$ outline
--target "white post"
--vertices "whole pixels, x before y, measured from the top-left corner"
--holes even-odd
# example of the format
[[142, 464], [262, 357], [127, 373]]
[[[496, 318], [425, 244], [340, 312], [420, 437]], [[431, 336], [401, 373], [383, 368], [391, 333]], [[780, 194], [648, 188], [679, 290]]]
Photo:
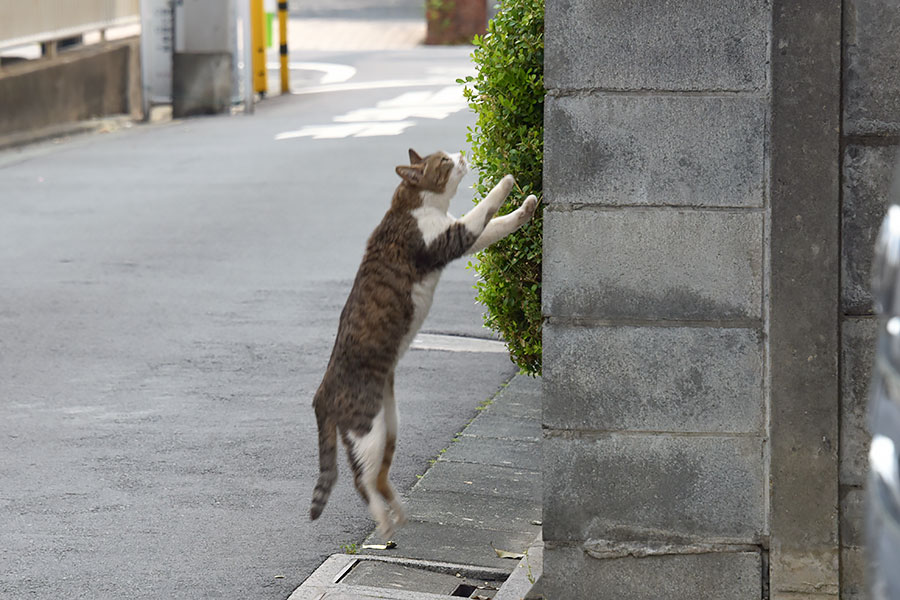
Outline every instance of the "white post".
[[141, 65], [142, 105], [145, 121], [149, 121], [151, 107], [155, 104], [167, 104], [172, 102], [173, 33], [174, 35], [172, 0], [141, 0]]
[[239, 0], [235, 5], [237, 28], [235, 56], [235, 62], [238, 67], [240, 85], [246, 114], [253, 114], [255, 108], [254, 103], [255, 96], [253, 84], [252, 55], [251, 25], [250, 4], [249, 0]]

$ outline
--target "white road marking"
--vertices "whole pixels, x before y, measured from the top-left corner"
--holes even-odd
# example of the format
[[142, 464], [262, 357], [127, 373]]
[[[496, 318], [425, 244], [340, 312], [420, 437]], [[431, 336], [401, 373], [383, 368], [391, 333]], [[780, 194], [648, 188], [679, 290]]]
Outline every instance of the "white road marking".
[[391, 88], [423, 87], [456, 85], [456, 77], [430, 77], [432, 78], [409, 80], [384, 80], [364, 82], [342, 83], [327, 85], [320, 85], [290, 92], [295, 95], [302, 95], [322, 93], [366, 90]]
[[282, 140], [306, 137], [311, 137], [315, 139], [337, 139], [349, 137], [366, 137], [399, 135], [408, 128], [416, 124], [412, 121], [388, 122], [365, 122], [309, 126], [303, 128], [299, 130], [280, 133], [275, 136], [275, 140]]
[[336, 122], [379, 121], [399, 121], [415, 117], [440, 120], [466, 107], [466, 102], [463, 96], [461, 86], [444, 87], [440, 92], [409, 92], [391, 100], [379, 102], [374, 108], [359, 109], [334, 118]]
[[456, 85], [445, 87], [437, 91], [407, 92], [395, 98], [379, 102], [374, 107], [353, 110], [345, 114], [334, 117], [334, 123], [309, 126], [296, 130], [283, 132], [276, 135], [274, 140], [281, 140], [308, 137], [315, 139], [337, 139], [349, 137], [397, 136], [416, 123], [411, 118], [443, 119], [467, 106], [461, 87]]
[[[354, 67], [347, 65], [332, 63], [308, 62], [289, 62], [288, 66], [290, 70], [311, 70], [324, 72], [324, 76], [320, 79], [319, 84], [339, 84], [348, 80], [354, 76], [357, 71]], [[280, 70], [280, 62], [267, 62], [266, 66], [268, 70]]]
[[504, 342], [495, 340], [457, 336], [419, 333], [409, 347], [415, 350], [435, 350], [455, 352], [507, 353], [508, 351]]

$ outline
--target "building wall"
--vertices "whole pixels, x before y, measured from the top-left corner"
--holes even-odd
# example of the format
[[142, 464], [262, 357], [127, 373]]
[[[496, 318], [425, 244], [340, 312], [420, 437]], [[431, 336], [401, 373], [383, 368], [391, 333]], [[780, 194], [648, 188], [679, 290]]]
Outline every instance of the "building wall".
[[883, 211], [895, 145], [900, 137], [900, 37], [900, 12], [892, 0], [682, 0], [664, 3], [559, 0], [546, 3], [545, 101], [544, 396], [544, 592], [548, 598], [594, 598], [600, 589], [618, 598], [732, 598], [863, 598], [860, 522], [866, 446], [864, 412], [874, 331], [868, 292], [872, 242]]

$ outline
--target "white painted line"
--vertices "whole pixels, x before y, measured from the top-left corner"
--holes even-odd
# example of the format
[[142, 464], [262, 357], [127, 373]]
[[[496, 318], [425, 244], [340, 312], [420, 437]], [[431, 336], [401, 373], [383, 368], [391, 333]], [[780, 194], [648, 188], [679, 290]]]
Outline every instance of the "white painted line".
[[334, 116], [333, 123], [306, 126], [301, 129], [278, 133], [275, 137], [275, 141], [308, 137], [315, 139], [339, 139], [349, 137], [397, 136], [416, 123], [411, 118], [423, 118], [441, 120], [465, 108], [467, 105], [460, 86], [446, 86], [437, 91], [407, 92], [395, 98], [379, 102], [373, 107], [352, 110], [342, 115]]
[[[347, 65], [332, 63], [308, 62], [289, 62], [288, 66], [290, 70], [307, 70], [320, 71], [325, 73], [318, 84], [337, 84], [345, 82], [354, 76], [357, 71], [354, 67]], [[266, 66], [268, 70], [280, 70], [280, 62], [267, 62]]]
[[487, 339], [423, 333], [416, 336], [411, 344], [411, 349], [420, 350], [435, 350], [455, 352], [504, 353], [508, 353], [505, 343], [500, 341]]
[[353, 136], [356, 137], [366, 137], [389, 136], [394, 136], [403, 133], [406, 129], [416, 124], [412, 121], [401, 121], [397, 122], [367, 123], [365, 128]]
[[433, 77], [433, 78], [414, 80], [386, 80], [366, 82], [348, 83], [342, 83], [330, 85], [322, 85], [290, 92], [295, 95], [303, 95], [321, 93], [365, 90], [391, 88], [442, 86], [456, 85], [456, 78], [440, 77]]
[[461, 110], [467, 106], [459, 86], [444, 87], [436, 92], [408, 92], [394, 99], [378, 102], [375, 107], [354, 110], [334, 118], [335, 122], [384, 121], [400, 121], [415, 117], [440, 120], [446, 118], [450, 115]]
[[275, 141], [307, 137], [315, 139], [339, 139], [349, 137], [395, 136], [402, 133], [408, 128], [416, 124], [412, 121], [402, 121], [398, 122], [371, 122], [339, 123], [323, 125], [306, 126], [299, 130], [289, 131], [280, 133], [275, 136]]

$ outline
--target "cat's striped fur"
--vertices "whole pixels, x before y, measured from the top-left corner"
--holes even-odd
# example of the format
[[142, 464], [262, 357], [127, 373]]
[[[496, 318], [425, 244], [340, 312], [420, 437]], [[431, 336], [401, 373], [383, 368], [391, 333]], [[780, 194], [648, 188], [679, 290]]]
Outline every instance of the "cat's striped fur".
[[368, 505], [382, 535], [387, 537], [406, 520], [404, 509], [388, 477], [395, 448], [398, 419], [393, 390], [395, 366], [426, 317], [442, 269], [453, 259], [483, 248], [518, 228], [530, 218], [538, 203], [532, 195], [512, 214], [491, 220], [513, 186], [513, 178], [508, 174], [473, 210], [458, 220], [446, 212], [467, 167], [462, 156], [438, 152], [423, 158], [410, 149], [410, 164], [395, 168], [402, 180], [394, 194], [390, 209], [368, 240], [366, 251], [340, 318], [337, 336], [326, 372], [313, 400], [318, 427], [320, 474], [313, 494], [310, 515], [313, 520], [320, 516], [337, 476], [337, 437], [339, 433], [346, 448], [357, 490]]

